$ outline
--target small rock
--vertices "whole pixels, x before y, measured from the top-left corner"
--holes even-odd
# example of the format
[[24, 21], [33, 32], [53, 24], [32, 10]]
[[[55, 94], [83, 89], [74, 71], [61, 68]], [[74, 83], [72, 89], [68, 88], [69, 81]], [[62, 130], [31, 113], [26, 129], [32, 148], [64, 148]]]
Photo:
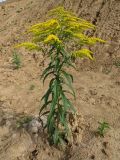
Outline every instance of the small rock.
[[34, 126], [35, 127], [31, 127], [30, 130], [33, 134], [39, 133], [38, 132], [38, 127]]
[[47, 124], [47, 116], [41, 116], [40, 118], [43, 124], [42, 123], [43, 127]]
[[42, 123], [38, 121], [37, 117], [36, 119], [34, 119], [31, 121], [30, 122], [28, 126], [28, 130], [33, 134], [37, 134], [42, 127]]
[[90, 101], [91, 104], [94, 105], [95, 105], [95, 99], [93, 98], [91, 98]]
[[91, 95], [97, 95], [97, 90], [95, 89], [93, 90], [91, 90], [89, 91]]

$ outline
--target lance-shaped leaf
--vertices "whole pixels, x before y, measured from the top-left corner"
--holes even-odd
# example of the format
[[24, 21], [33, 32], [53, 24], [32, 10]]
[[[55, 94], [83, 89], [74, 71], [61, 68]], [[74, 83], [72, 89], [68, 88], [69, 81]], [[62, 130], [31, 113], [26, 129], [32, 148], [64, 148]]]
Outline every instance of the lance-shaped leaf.
[[68, 87], [72, 92], [75, 98], [75, 92], [72, 85], [73, 80], [73, 76], [70, 74], [69, 74], [62, 70], [62, 72], [61, 72], [64, 76], [67, 81], [64, 80], [64, 78], [62, 83], [66, 85], [67, 87], [68, 85]]
[[48, 72], [50, 72], [54, 69], [54, 65], [51, 63], [49, 63], [48, 67], [44, 70], [41, 76], [41, 80]]
[[68, 97], [67, 99], [65, 95], [62, 91], [61, 95], [63, 104], [65, 108], [65, 112], [66, 111], [69, 109], [72, 109], [75, 113], [76, 111], [72, 104], [69, 100]]

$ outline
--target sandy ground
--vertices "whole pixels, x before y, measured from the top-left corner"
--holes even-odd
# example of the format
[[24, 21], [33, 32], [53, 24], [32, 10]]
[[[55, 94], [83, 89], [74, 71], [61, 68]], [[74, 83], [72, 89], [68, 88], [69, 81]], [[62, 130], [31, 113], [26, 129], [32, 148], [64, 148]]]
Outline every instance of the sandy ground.
[[[110, 3], [102, 1], [86, 1], [86, 3], [81, 1], [62, 1], [57, 2], [53, 0], [48, 1], [40, 0], [31, 1], [29, 0], [24, 1], [21, 0], [17, 1], [7, 1], [10, 3], [1, 4], [0, 7], [0, 160], [92, 160], [120, 160], [120, 84], [120, 45], [119, 36], [120, 34], [119, 17], [116, 22], [110, 27], [111, 18], [113, 21], [119, 14], [120, 5], [119, 1], [110, 1]], [[24, 129], [18, 130], [15, 128], [16, 124], [16, 119], [25, 114], [28, 115], [34, 116], [38, 115], [40, 103], [40, 99], [44, 92], [47, 85], [44, 86], [40, 80], [40, 76], [44, 67], [42, 65], [43, 56], [39, 53], [30, 53], [22, 49], [16, 52], [20, 54], [22, 61], [22, 65], [20, 69], [14, 70], [11, 61], [14, 50], [14, 45], [29, 38], [24, 32], [28, 27], [37, 22], [45, 19], [45, 16], [48, 10], [59, 3], [64, 4], [68, 8], [73, 9], [78, 14], [97, 25], [97, 29], [95, 33], [90, 33], [109, 41], [107, 44], [98, 46], [93, 48], [95, 52], [96, 62], [89, 62], [89, 60], [76, 61], [77, 71], [69, 70], [74, 76], [74, 84], [77, 96], [77, 100], [73, 102], [77, 109], [79, 114], [83, 115], [84, 119], [84, 129], [81, 133], [80, 137], [81, 137], [80, 143], [64, 151], [60, 151], [53, 146], [49, 146], [48, 142], [44, 138], [43, 134], [40, 134], [37, 138], [37, 144], [35, 139], [36, 138]], [[98, 126], [98, 122], [104, 120], [109, 123], [110, 127], [103, 138], [96, 134]], [[108, 12], [109, 14], [107, 22], [103, 17], [107, 17]], [[113, 13], [109, 13], [109, 10], [114, 8]], [[102, 13], [97, 16], [96, 13], [98, 11]], [[31, 85], [34, 85], [34, 89], [31, 91]], [[87, 10], [89, 6], [92, 10]], [[108, 4], [109, 8], [106, 8]], [[89, 17], [91, 12], [91, 18]]]

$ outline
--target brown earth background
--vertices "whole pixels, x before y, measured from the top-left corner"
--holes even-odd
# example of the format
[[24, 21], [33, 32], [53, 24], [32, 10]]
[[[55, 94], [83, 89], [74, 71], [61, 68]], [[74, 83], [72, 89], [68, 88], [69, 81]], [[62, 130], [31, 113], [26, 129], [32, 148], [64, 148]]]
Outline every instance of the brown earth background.
[[[9, 0], [6, 2], [0, 4], [0, 160], [92, 160], [90, 159], [99, 160], [120, 160], [120, 0]], [[14, 70], [11, 61], [14, 50], [14, 46], [19, 43], [31, 38], [24, 33], [33, 24], [46, 20], [46, 15], [49, 10], [60, 5], [64, 6], [67, 9], [72, 10], [79, 17], [81, 17], [96, 25], [97, 27], [96, 31], [86, 33], [92, 36], [96, 36], [108, 41], [106, 44], [100, 44], [91, 48], [94, 52], [96, 61], [92, 62], [86, 59], [76, 61], [77, 71], [71, 70], [70, 71], [74, 76], [74, 86], [76, 90], [77, 99], [74, 103], [78, 110], [78, 113], [82, 115], [84, 120], [84, 129], [81, 133], [81, 138], [80, 143], [64, 151], [60, 151], [53, 146], [49, 146], [48, 142], [45, 140], [43, 135], [39, 135], [36, 143], [34, 135], [29, 134], [25, 129], [17, 130], [15, 127], [16, 119], [25, 114], [33, 116], [37, 116], [39, 111], [40, 100], [47, 86], [47, 82], [44, 86], [40, 80], [40, 76], [44, 68], [42, 64], [44, 57], [39, 53], [34, 52], [30, 53], [22, 49], [16, 51], [21, 55], [22, 63], [22, 67], [18, 70]], [[96, 136], [96, 131], [98, 126], [98, 122], [104, 120], [110, 124], [110, 128], [103, 138]], [[31, 85], [34, 85], [34, 90], [30, 89]]]

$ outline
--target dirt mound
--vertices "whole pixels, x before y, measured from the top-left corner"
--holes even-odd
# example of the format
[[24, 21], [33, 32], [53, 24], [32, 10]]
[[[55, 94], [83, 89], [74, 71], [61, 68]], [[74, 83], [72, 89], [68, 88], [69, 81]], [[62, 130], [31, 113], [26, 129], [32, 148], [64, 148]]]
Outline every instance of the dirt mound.
[[[120, 145], [119, 141], [120, 137], [120, 123], [119, 125], [120, 117], [120, 52], [119, 54], [120, 46], [120, 0], [58, 0], [60, 1], [53, 0], [11, 0], [0, 4], [0, 160], [53, 160], [92, 160], [90, 159], [98, 160], [120, 160]], [[30, 37], [25, 34], [25, 32], [31, 25], [46, 19], [46, 14], [49, 10], [58, 5], [63, 5], [65, 8], [73, 10], [77, 15], [91, 22], [97, 26], [96, 32], [87, 32], [86, 34], [99, 37], [108, 41], [105, 45], [98, 45], [92, 48], [95, 54], [96, 59], [93, 63], [88, 60], [80, 60], [76, 62], [78, 71], [69, 70], [74, 76], [74, 84], [77, 95], [77, 99], [74, 103], [77, 108], [79, 113], [83, 115], [85, 123], [85, 130], [79, 138], [80, 139], [80, 143], [68, 148], [65, 152], [58, 150], [53, 146], [51, 147], [42, 135], [38, 137], [37, 146], [30, 134], [23, 129], [22, 131], [16, 131], [15, 127], [16, 123], [16, 117], [22, 114], [26, 114], [35, 117], [38, 113], [40, 104], [40, 100], [47, 86], [48, 82], [43, 86], [40, 80], [40, 76], [44, 67], [42, 63], [44, 57], [39, 53], [30, 53], [22, 49], [18, 51], [22, 61], [22, 65], [20, 69], [14, 70], [11, 61], [14, 50], [14, 45], [29, 39]], [[99, 137], [96, 133], [98, 126], [98, 121], [103, 121], [103, 120], [107, 121], [111, 127], [103, 138]]]

